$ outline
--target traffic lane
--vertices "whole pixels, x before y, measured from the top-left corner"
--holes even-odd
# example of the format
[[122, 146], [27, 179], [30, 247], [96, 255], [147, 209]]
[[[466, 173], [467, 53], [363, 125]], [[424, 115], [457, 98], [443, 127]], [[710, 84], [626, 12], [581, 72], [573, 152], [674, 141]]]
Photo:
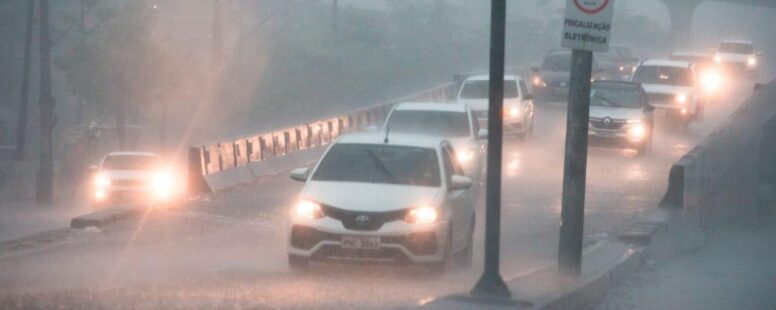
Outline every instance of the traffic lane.
[[[752, 80], [742, 79], [730, 85], [712, 101], [707, 103], [704, 122], [692, 125], [687, 131], [678, 130], [664, 119], [658, 117], [652, 151], [645, 157], [638, 159], [634, 151], [591, 147], [588, 153], [587, 186], [585, 210], [585, 242], [591, 242], [612, 237], [634, 223], [639, 217], [657, 206], [667, 187], [668, 172], [671, 165], [689, 151], [731, 114], [733, 110], [751, 94]], [[506, 143], [504, 155], [502, 230], [502, 260], [505, 276], [517, 275], [536, 268], [556, 262], [561, 206], [566, 116], [565, 107], [556, 106], [541, 106], [537, 114], [535, 133], [526, 143]]]

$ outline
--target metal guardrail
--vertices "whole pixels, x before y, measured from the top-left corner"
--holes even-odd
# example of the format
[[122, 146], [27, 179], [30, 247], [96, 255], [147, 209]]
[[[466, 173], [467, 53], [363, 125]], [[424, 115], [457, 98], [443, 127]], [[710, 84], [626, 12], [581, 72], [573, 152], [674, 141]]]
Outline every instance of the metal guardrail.
[[380, 126], [394, 105], [402, 102], [416, 101], [442, 102], [451, 100], [453, 94], [457, 89], [458, 84], [451, 82], [398, 99], [353, 111], [337, 116], [319, 119], [278, 130], [260, 133], [235, 139], [229, 139], [214, 143], [190, 147], [189, 152], [189, 173], [192, 192], [206, 192], [210, 191], [205, 180], [206, 176], [212, 175], [246, 166], [250, 163], [255, 163], [281, 157], [304, 150], [325, 146], [329, 144], [342, 134], [364, 131], [368, 126]]

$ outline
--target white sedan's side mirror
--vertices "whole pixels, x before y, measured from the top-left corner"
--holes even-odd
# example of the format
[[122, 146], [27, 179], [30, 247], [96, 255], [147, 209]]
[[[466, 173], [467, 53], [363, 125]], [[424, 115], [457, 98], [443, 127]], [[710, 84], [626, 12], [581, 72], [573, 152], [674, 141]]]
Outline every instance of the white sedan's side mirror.
[[451, 178], [450, 184], [448, 189], [451, 191], [460, 190], [464, 190], [469, 189], [473, 186], [473, 182], [469, 177], [458, 175], [453, 175]]
[[301, 182], [306, 182], [308, 177], [309, 169], [308, 167], [301, 167], [303, 168], [298, 168], [291, 171], [290, 175], [291, 179]]
[[488, 129], [482, 128], [478, 131], [477, 135], [477, 139], [480, 140], [487, 140], [488, 138]]

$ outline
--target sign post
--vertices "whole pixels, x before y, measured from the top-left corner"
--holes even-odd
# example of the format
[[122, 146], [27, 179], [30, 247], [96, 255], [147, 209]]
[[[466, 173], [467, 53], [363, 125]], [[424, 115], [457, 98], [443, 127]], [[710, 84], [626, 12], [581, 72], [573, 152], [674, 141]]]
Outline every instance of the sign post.
[[489, 85], [488, 135], [486, 205], [485, 250], [484, 271], [481, 277], [471, 292], [473, 296], [486, 298], [507, 299], [511, 298], [511, 293], [500, 275], [500, 227], [501, 181], [503, 130], [503, 106], [504, 86], [505, 42], [506, 0], [491, 0], [491, 28]]
[[593, 55], [593, 51], [604, 52], [608, 50], [614, 0], [567, 0], [562, 39], [562, 47], [573, 48], [567, 118], [564, 171], [562, 204], [558, 259], [559, 272], [575, 277], [579, 275], [581, 269], [586, 179], [590, 95]]

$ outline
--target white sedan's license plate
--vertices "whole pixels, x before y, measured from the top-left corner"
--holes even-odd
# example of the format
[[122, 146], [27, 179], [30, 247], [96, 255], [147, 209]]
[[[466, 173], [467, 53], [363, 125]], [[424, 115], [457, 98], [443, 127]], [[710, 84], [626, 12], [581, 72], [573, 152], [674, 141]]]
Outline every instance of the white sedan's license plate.
[[380, 249], [381, 241], [380, 237], [364, 236], [342, 236], [342, 248], [349, 249]]

